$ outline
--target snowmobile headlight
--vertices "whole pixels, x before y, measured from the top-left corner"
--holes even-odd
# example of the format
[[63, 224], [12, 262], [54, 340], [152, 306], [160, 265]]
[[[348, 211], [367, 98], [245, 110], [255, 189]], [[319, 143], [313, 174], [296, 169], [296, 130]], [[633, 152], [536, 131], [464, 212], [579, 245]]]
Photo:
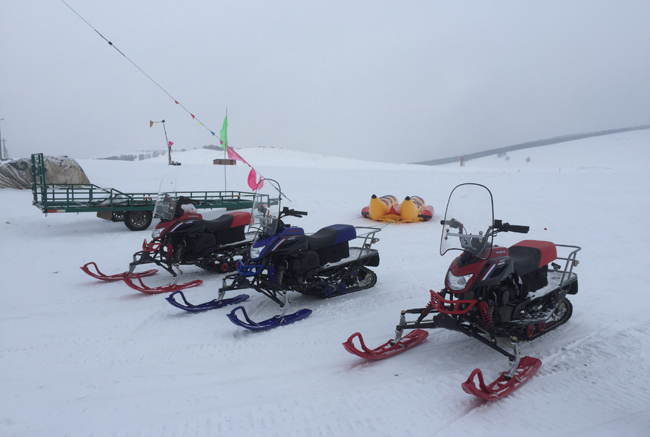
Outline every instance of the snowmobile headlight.
[[162, 232], [162, 228], [157, 228], [153, 230], [152, 234], [152, 238], [155, 239], [159, 238]]
[[251, 246], [249, 254], [251, 259], [258, 259], [260, 256], [265, 247], [266, 246], [260, 246], [254, 247], [256, 246]]
[[458, 291], [464, 290], [474, 274], [456, 276], [450, 271], [447, 276], [447, 282], [448, 286], [451, 290]]

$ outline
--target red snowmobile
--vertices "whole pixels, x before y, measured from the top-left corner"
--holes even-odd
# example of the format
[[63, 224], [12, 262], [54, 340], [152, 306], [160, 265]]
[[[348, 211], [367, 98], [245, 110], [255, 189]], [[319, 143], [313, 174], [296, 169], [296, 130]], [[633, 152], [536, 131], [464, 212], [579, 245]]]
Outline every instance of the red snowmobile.
[[[493, 245], [493, 237], [502, 232], [528, 233], [529, 226], [510, 225], [499, 220], [494, 220], [492, 194], [485, 186], [476, 184], [461, 184], [452, 190], [444, 217], [440, 249], [441, 256], [450, 250], [461, 250], [461, 254], [451, 262], [445, 280], [445, 286], [440, 292], [430, 291], [430, 300], [425, 307], [402, 310], [395, 338], [374, 349], [367, 348], [360, 333], [355, 333], [343, 344], [346, 350], [365, 359], [377, 360], [395, 355], [423, 342], [428, 336], [426, 329], [442, 328], [460, 332], [481, 342], [509, 358], [510, 368], [490, 384], [486, 384], [480, 369], [475, 369], [462, 385], [463, 391], [489, 401], [503, 398], [518, 388], [535, 374], [541, 365], [541, 360], [528, 356], [520, 358], [519, 341], [532, 340], [567, 322], [572, 314], [572, 305], [566, 296], [578, 293], [578, 279], [572, 268], [578, 265], [576, 255], [581, 247], [555, 244], [547, 241], [524, 240], [509, 248]], [[486, 217], [492, 224], [483, 232]], [[355, 338], [359, 339], [360, 349], [354, 344]], [[474, 382], [474, 376], [478, 377], [478, 388]], [[403, 336], [404, 330], [413, 330], [408, 334]]]
[[[89, 263], [81, 267], [84, 272], [98, 279], [109, 281], [123, 280], [130, 287], [147, 294], [154, 294], [172, 292], [200, 285], [202, 281], [196, 280], [180, 284], [172, 283], [158, 287], [147, 287], [141, 278], [155, 274], [158, 270], [154, 269], [139, 273], [133, 273], [137, 266], [147, 264], [156, 264], [170, 273], [176, 279], [182, 265], [195, 265], [209, 271], [224, 273], [234, 271], [236, 262], [244, 256], [249, 249], [252, 239], [246, 236], [245, 229], [250, 221], [250, 212], [235, 212], [227, 213], [213, 220], [203, 220], [201, 214], [197, 213], [192, 200], [183, 197], [175, 198], [172, 192], [160, 192], [154, 210], [154, 215], [162, 219], [152, 232], [152, 241], [143, 241], [142, 250], [135, 253], [128, 272], [112, 275], [106, 275], [99, 271], [95, 263]], [[92, 265], [97, 272], [89, 270]]]

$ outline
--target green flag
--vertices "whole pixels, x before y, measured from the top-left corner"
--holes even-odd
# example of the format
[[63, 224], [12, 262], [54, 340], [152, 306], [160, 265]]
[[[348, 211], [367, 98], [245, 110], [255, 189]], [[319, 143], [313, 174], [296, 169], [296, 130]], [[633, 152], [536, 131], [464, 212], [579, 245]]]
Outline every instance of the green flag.
[[225, 152], [228, 146], [227, 133], [227, 128], [228, 126], [227, 115], [224, 119], [223, 126], [220, 132], [220, 142], [224, 150]]

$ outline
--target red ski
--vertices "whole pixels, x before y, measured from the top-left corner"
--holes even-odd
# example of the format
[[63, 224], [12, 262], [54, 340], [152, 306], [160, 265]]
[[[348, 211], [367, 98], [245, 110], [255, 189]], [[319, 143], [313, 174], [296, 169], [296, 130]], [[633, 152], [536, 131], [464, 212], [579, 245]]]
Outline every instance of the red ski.
[[[79, 268], [81, 268], [88, 275], [97, 279], [110, 282], [113, 281], [118, 281], [123, 279], [130, 274], [127, 272], [111, 275], [106, 275], [99, 270], [95, 262], [90, 262]], [[143, 272], [137, 273], [132, 273], [131, 276], [140, 278], [153, 275], [157, 273], [158, 269], [151, 269]], [[94, 267], [95, 272], [90, 271], [90, 266]]]
[[[463, 390], [467, 393], [489, 401], [499, 400], [513, 392], [530, 379], [538, 370], [542, 363], [538, 358], [527, 356], [520, 360], [514, 375], [508, 380], [504, 376], [507, 372], [503, 372], [494, 382], [486, 386], [480, 369], [475, 369], [470, 375], [466, 382], [462, 384]], [[475, 387], [474, 376], [478, 376], [479, 387]]]
[[[391, 340], [374, 349], [367, 348], [360, 333], [355, 333], [349, 337], [347, 341], [343, 343], [344, 348], [349, 352], [362, 358], [372, 360], [377, 360], [387, 358], [405, 351], [423, 342], [428, 337], [428, 332], [420, 329], [415, 329], [396, 343]], [[353, 343], [354, 338], [358, 338], [362, 350], [359, 350]]]
[[[147, 294], [158, 294], [174, 292], [198, 286], [202, 284], [203, 280], [196, 280], [181, 284], [177, 284], [171, 283], [163, 286], [155, 287], [147, 287], [139, 276], [133, 275], [122, 278], [125, 283], [130, 287], [140, 292]], [[139, 285], [133, 282], [133, 277], [139, 281]]]

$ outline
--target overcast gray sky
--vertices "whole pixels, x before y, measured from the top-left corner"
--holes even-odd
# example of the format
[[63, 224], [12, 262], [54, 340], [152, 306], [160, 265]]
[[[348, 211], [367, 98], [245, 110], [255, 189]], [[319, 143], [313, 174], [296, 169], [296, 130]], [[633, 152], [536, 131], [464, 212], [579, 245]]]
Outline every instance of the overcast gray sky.
[[[381, 1], [329, 0], [325, 1], [113, 0], [65, 0], [69, 5], [217, 135], [228, 107], [230, 145], [235, 148], [271, 146], [379, 161], [408, 162], [435, 159], [566, 134], [650, 124], [650, 0], [585, 1]], [[219, 143], [212, 135], [59, 0], [0, 0], [0, 119], [0, 128], [11, 157], [26, 157], [35, 152], [80, 158], [108, 156], [135, 150], [163, 149], [166, 141], [160, 124], [149, 127], [149, 121], [165, 119], [169, 138], [180, 149]]]

